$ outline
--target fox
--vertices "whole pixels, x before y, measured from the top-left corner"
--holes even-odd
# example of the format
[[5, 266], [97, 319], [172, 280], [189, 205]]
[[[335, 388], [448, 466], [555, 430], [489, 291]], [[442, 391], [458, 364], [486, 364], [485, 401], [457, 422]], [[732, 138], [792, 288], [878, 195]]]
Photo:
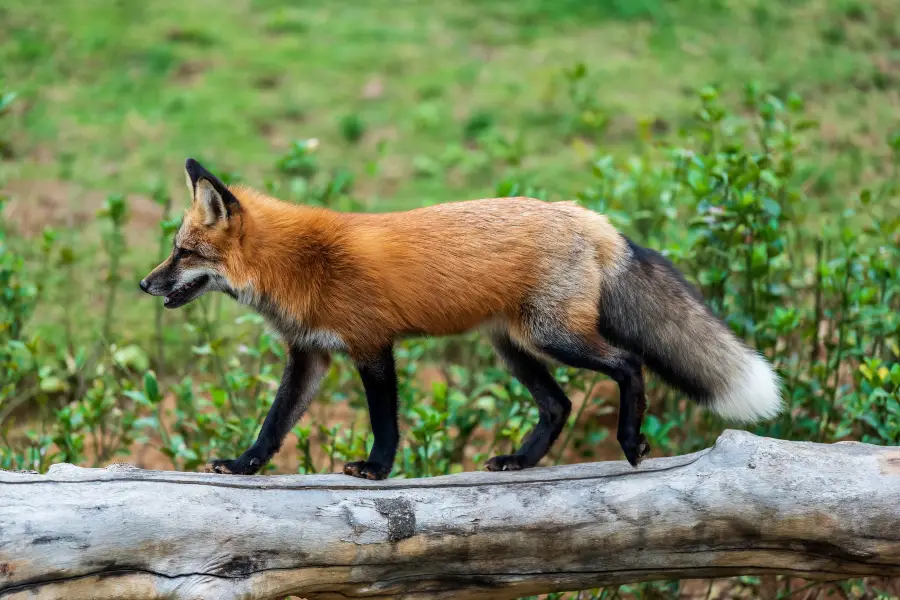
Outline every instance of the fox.
[[354, 363], [364, 389], [374, 441], [367, 459], [345, 463], [344, 474], [378, 481], [390, 476], [400, 440], [394, 346], [398, 340], [418, 336], [449, 336], [475, 330], [485, 335], [508, 370], [528, 390], [538, 408], [538, 420], [514, 454], [493, 456], [483, 466], [488, 471], [513, 471], [536, 467], [564, 429], [573, 405], [548, 368], [554, 362], [607, 375], [618, 385], [619, 405], [616, 438], [627, 461], [636, 469], [651, 449], [641, 429], [646, 409], [644, 367], [703, 407], [735, 422], [750, 423], [777, 416], [782, 408], [779, 376], [764, 356], [741, 340], [706, 304], [701, 294], [662, 253], [636, 244], [612, 225], [607, 217], [571, 201], [550, 202], [532, 198], [494, 198], [447, 202], [405, 211], [348, 213], [283, 201], [244, 185], [227, 185], [190, 157], [184, 166], [191, 202], [174, 237], [172, 253], [139, 283], [140, 290], [163, 299], [164, 307], [175, 310], [210, 292], [222, 292], [260, 314], [285, 345], [287, 358], [279, 387], [254, 443], [236, 459], [209, 459], [205, 472], [248, 476], [259, 472], [275, 455], [316, 394], [334, 353], [342, 353]]

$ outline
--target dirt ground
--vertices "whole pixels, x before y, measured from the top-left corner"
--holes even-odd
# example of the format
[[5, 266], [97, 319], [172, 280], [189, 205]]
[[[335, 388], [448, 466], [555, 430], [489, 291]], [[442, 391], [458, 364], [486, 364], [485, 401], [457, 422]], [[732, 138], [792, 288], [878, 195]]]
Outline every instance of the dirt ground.
[[[72, 183], [59, 180], [13, 180], [6, 183], [1, 191], [11, 198], [4, 211], [4, 219], [14, 227], [16, 231], [26, 236], [36, 236], [47, 226], [60, 229], [73, 229], [81, 231], [94, 226], [97, 214], [102, 208], [109, 193], [85, 190]], [[156, 235], [162, 215], [162, 206], [145, 196], [131, 194], [126, 196], [129, 216], [125, 231], [142, 241], [149, 240]]]

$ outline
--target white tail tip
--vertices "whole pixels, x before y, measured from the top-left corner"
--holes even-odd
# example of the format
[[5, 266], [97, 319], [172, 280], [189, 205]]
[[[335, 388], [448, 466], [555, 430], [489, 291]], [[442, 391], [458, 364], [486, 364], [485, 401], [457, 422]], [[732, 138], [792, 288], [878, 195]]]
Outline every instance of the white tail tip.
[[726, 419], [738, 422], [748, 423], [772, 418], [778, 415], [783, 407], [780, 392], [780, 379], [766, 360], [753, 350], [747, 358], [749, 359], [736, 373], [726, 392], [715, 397], [710, 409]]

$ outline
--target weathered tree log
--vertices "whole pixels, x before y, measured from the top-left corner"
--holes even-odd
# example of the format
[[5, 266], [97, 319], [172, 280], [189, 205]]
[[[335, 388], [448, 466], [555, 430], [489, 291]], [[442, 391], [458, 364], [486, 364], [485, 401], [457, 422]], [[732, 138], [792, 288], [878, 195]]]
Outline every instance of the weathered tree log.
[[93, 470], [58, 464], [46, 475], [0, 472], [0, 597], [52, 599], [268, 599], [294, 595], [307, 598], [501, 598], [645, 580], [778, 573], [814, 578], [900, 575], [900, 449], [851, 443], [829, 445], [779, 441], [727, 430], [712, 448], [686, 456], [647, 460], [635, 471], [625, 461], [576, 465], [500, 473], [474, 472], [430, 479], [369, 482], [340, 475], [247, 477], [207, 474], [147, 471], [121, 466]]

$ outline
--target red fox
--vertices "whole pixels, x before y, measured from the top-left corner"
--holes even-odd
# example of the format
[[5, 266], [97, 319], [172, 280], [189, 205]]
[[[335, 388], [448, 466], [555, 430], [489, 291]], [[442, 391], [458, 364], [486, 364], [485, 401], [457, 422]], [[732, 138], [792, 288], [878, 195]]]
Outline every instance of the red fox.
[[604, 216], [569, 202], [548, 202], [527, 198], [499, 198], [454, 202], [402, 212], [375, 214], [344, 213], [283, 202], [243, 186], [227, 186], [191, 158], [184, 166], [193, 200], [176, 234], [172, 254], [139, 283], [143, 292], [164, 297], [164, 306], [175, 309], [210, 291], [221, 291], [259, 312], [287, 343], [288, 358], [279, 389], [255, 443], [235, 460], [211, 460], [205, 470], [219, 473], [254, 474], [272, 458], [313, 399], [334, 350], [346, 353], [358, 369], [367, 398], [374, 443], [367, 460], [345, 464], [345, 474], [379, 480], [390, 475], [399, 441], [396, 374], [391, 346], [399, 337], [414, 335], [445, 336], [481, 328], [514, 376], [529, 390], [539, 408], [539, 420], [516, 453], [489, 458], [485, 468], [494, 471], [526, 469], [538, 465], [566, 424], [572, 404], [546, 367], [547, 359], [606, 374], [619, 385], [620, 399], [617, 439], [629, 463], [636, 467], [650, 449], [640, 430], [646, 405], [642, 368], [645, 364], [665, 381], [722, 416], [743, 422], [772, 417], [781, 411], [780, 380], [767, 361], [738, 338], [706, 306], [699, 294], [660, 253], [637, 245], [616, 230]]

